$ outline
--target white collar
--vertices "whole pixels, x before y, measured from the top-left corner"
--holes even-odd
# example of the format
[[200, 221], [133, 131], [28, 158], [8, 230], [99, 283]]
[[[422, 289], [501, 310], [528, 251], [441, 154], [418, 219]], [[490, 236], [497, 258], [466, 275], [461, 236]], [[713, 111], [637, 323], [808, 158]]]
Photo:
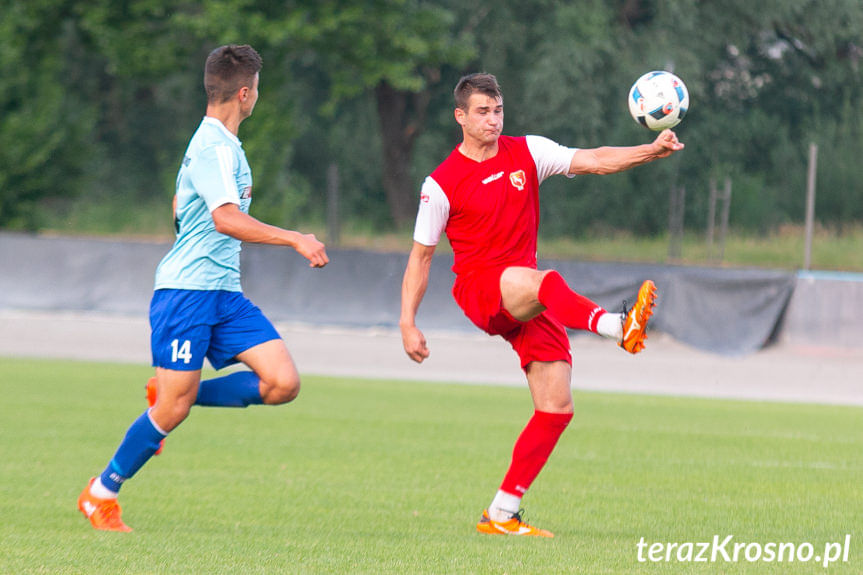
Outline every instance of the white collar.
[[214, 117], [210, 116], [205, 116], [202, 121], [202, 123], [212, 124], [222, 130], [226, 136], [227, 136], [238, 145], [242, 147], [242, 144], [238, 137], [228, 130], [220, 120]]

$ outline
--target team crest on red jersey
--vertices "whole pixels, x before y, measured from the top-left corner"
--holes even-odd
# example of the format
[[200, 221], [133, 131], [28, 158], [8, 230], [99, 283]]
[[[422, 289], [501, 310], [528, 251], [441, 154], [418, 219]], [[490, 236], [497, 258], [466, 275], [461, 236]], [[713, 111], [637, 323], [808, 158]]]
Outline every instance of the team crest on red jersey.
[[509, 176], [511, 184], [515, 187], [520, 191], [523, 190], [526, 184], [526, 176], [524, 170], [519, 170], [511, 173]]

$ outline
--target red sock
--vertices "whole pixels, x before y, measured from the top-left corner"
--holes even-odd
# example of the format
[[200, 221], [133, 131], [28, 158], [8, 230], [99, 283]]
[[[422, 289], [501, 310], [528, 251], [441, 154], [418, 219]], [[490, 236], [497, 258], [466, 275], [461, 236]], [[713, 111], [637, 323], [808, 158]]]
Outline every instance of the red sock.
[[599, 317], [605, 313], [604, 309], [592, 301], [570, 289], [561, 275], [556, 271], [552, 270], [545, 275], [539, 288], [538, 297], [539, 302], [547, 308], [552, 314], [556, 318], [568, 328], [596, 332], [596, 328]]
[[510, 467], [500, 487], [502, 491], [521, 496], [526, 492], [543, 467], [561, 435], [573, 417], [573, 413], [550, 413], [537, 410], [524, 429], [515, 444]]

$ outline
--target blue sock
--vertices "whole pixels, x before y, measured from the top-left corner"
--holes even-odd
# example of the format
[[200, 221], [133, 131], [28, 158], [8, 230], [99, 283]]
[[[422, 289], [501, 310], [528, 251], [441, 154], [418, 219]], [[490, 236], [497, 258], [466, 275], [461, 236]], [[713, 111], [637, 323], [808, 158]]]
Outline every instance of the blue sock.
[[206, 380], [200, 383], [195, 405], [222, 407], [244, 407], [254, 404], [262, 404], [263, 402], [260, 392], [260, 378], [252, 371], [238, 371], [222, 377]]
[[159, 430], [150, 419], [148, 410], [143, 413], [130, 427], [110, 463], [100, 477], [102, 485], [113, 491], [117, 492], [125, 481], [133, 476], [159, 448], [160, 441], [167, 436]]

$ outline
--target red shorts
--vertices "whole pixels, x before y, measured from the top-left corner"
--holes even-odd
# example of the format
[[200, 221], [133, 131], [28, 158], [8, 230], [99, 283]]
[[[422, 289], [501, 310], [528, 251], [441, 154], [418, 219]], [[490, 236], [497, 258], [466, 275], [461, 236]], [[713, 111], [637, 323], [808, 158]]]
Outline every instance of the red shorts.
[[456, 279], [452, 292], [456, 301], [467, 317], [477, 326], [490, 335], [499, 335], [509, 342], [518, 354], [523, 370], [531, 361], [565, 361], [571, 365], [572, 361], [568, 335], [563, 324], [546, 312], [526, 322], [516, 320], [503, 308], [500, 287], [500, 277], [505, 268], [494, 268], [460, 275]]

